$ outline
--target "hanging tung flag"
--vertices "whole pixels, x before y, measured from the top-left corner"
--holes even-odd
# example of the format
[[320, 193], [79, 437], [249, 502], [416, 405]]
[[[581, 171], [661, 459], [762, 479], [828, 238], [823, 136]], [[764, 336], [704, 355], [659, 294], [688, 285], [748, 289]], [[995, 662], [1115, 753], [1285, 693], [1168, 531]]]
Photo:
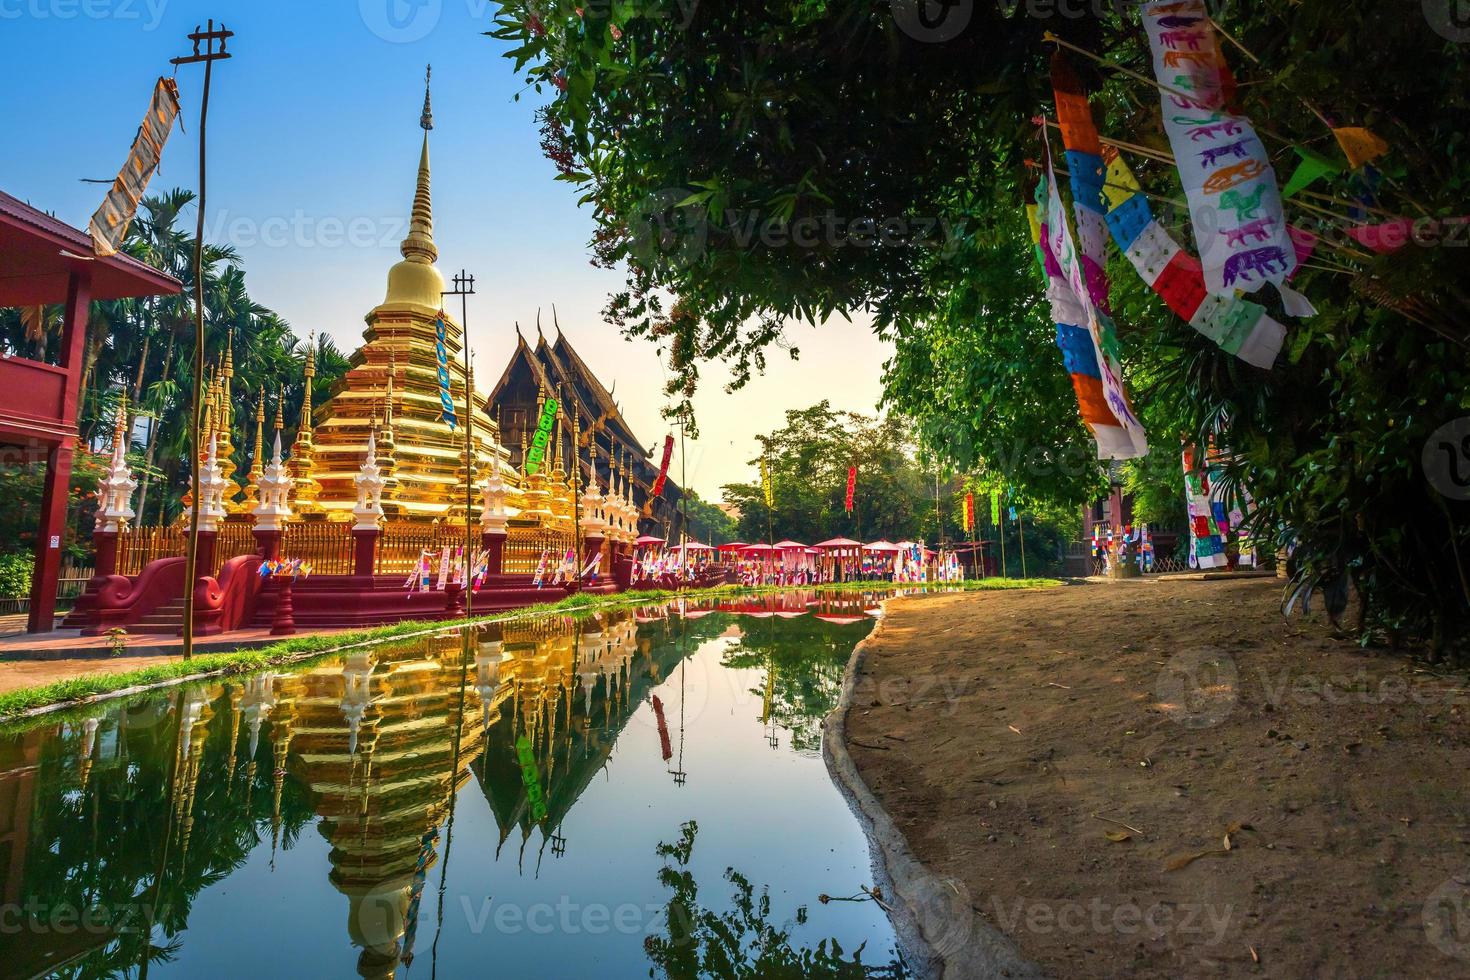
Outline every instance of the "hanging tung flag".
[[967, 493], [964, 500], [963, 515], [964, 529], [967, 534], [975, 529], [975, 502], [973, 493]]
[[672, 434], [666, 437], [658, 475], [650, 495], [651, 499], [655, 499], [662, 494], [667, 481], [667, 477], [671, 462], [674, 445]]
[[1320, 178], [1340, 173], [1342, 168], [1339, 163], [1319, 153], [1304, 147], [1293, 147], [1301, 161], [1283, 188], [1281, 196], [1286, 199], [1305, 189]]
[[180, 108], [177, 87], [173, 79], [160, 78], [156, 84], [148, 113], [139, 128], [127, 160], [100, 207], [90, 220], [89, 229], [95, 253], [102, 257], [115, 256], [150, 180], [156, 171], [164, 148]]
[[546, 452], [559, 409], [559, 404], [554, 398], [548, 398], [543, 405], [537, 428], [523, 463], [523, 470], [527, 476], [534, 475], [540, 471], [545, 459]]
[[1355, 170], [1377, 158], [1388, 151], [1389, 145], [1369, 129], [1358, 127], [1346, 127], [1332, 130], [1347, 159], [1351, 168]]
[[850, 466], [848, 473], [845, 502], [845, 509], [848, 514], [852, 513], [854, 508], [857, 473], [857, 466]]
[[[1059, 194], [1049, 142], [1043, 125], [1042, 139], [1046, 152], [1046, 179], [1038, 191], [1043, 262], [1048, 281], [1047, 295], [1058, 330], [1058, 345], [1064, 351], [1079, 399], [1082, 416], [1092, 430], [1100, 459], [1125, 459], [1145, 456], [1149, 450], [1143, 427], [1129, 402], [1122, 376], [1121, 349], [1111, 317], [1094, 303], [1086, 277]], [[1096, 371], [1096, 377], [1088, 376], [1088, 370]]]
[[450, 377], [448, 367], [448, 357], [446, 345], [447, 329], [442, 310], [436, 321], [436, 352], [439, 389], [441, 400], [441, 418], [453, 431], [457, 425], [457, 417], [450, 391]]
[[[1224, 350], [1257, 367], [1270, 371], [1283, 343], [1286, 328], [1271, 317], [1261, 305], [1235, 295], [1226, 297], [1207, 294], [1200, 262], [1187, 252], [1154, 218], [1147, 198], [1141, 191], [1114, 203], [1106, 218], [1112, 237], [1139, 275], [1177, 315]], [[1108, 183], [1136, 186], [1136, 180], [1116, 149], [1105, 146], [1103, 156], [1108, 161]], [[1304, 251], [1292, 238], [1294, 255], [1311, 254], [1310, 246]]]
[[760, 463], [760, 477], [765, 501], [768, 509], [773, 509], [774, 503], [774, 481], [768, 463], [763, 457]]
[[1149, 41], [1162, 103], [1163, 122], [1189, 206], [1207, 293], [1231, 298], [1237, 290], [1253, 293], [1267, 282], [1277, 285], [1288, 312], [1301, 317], [1314, 312], [1307, 300], [1284, 285], [1296, 268], [1296, 255], [1287, 232], [1276, 177], [1265, 148], [1248, 119], [1230, 108], [1235, 86], [1204, 0], [1155, 0], [1143, 6], [1143, 22]]
[[995, 527], [999, 527], [1001, 511], [1000, 508], [1000, 491], [993, 490], [990, 494], [991, 522]]

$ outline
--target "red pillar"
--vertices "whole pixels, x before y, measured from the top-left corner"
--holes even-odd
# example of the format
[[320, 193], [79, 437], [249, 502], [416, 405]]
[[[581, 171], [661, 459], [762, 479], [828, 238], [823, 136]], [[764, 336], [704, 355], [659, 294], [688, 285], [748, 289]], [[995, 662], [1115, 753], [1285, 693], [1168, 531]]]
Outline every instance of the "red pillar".
[[47, 471], [41, 505], [40, 518], [34, 552], [35, 564], [31, 589], [27, 630], [31, 633], [50, 632], [54, 627], [56, 597], [61, 555], [61, 546], [65, 531], [72, 460], [72, 446], [58, 444], [49, 448], [46, 461]]
[[[584, 546], [583, 567], [589, 565], [597, 555], [601, 553], [604, 541], [601, 536], [589, 536], [584, 539]], [[606, 567], [600, 568], [600, 574], [607, 575], [611, 570]]]
[[201, 530], [198, 534], [198, 540], [196, 570], [198, 578], [214, 575], [218, 532]]
[[354, 543], [354, 554], [353, 575], [359, 577], [370, 577], [374, 575], [376, 564], [376, 545], [381, 532], [377, 529], [360, 529], [354, 528], [352, 532]]
[[265, 530], [256, 528], [252, 531], [257, 544], [258, 553], [265, 559], [269, 561], [277, 560], [280, 555], [280, 548], [283, 532], [279, 530]]
[[507, 538], [507, 534], [503, 532], [491, 532], [487, 531], [482, 533], [482, 546], [488, 554], [487, 575], [498, 575], [503, 574], [504, 551]]
[[[69, 500], [69, 486], [75, 437], [70, 437], [47, 449], [47, 467], [35, 551], [35, 564], [28, 616], [28, 633], [49, 632], [54, 628], [56, 592]], [[73, 269], [69, 278], [60, 348], [61, 366], [69, 375], [63, 395], [61, 421], [73, 428], [77, 418], [83, 358], [90, 307], [90, 274], [83, 267]]]
[[94, 531], [93, 537], [94, 565], [94, 578], [104, 578], [115, 573], [118, 540], [119, 534], [115, 532]]

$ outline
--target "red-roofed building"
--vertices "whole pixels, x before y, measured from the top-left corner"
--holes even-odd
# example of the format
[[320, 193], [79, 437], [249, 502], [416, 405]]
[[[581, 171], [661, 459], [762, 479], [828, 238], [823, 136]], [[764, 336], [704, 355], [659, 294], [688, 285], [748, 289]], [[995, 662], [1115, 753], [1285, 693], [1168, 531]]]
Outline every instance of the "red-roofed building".
[[78, 435], [77, 419], [87, 326], [91, 302], [180, 293], [183, 285], [175, 279], [122, 253], [108, 258], [96, 257], [90, 236], [0, 191], [0, 307], [26, 307], [64, 303], [62, 330], [56, 365], [0, 354], [0, 447], [14, 458], [47, 465], [37, 540], [28, 625], [30, 633], [52, 630], [73, 452]]

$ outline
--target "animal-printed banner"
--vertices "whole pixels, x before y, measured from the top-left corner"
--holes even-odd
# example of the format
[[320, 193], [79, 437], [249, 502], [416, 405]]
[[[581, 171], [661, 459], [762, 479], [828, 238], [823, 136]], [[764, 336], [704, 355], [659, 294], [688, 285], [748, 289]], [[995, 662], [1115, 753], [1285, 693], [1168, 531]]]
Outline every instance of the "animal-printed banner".
[[[1182, 249], [1153, 217], [1147, 196], [1114, 147], [1101, 145], [1085, 91], [1061, 50], [1052, 57], [1051, 71], [1058, 118], [1064, 141], [1079, 229], [1092, 228], [1101, 219], [1113, 239], [1147, 284], [1180, 316], [1227, 351], [1254, 365], [1269, 369], [1281, 347], [1285, 328], [1266, 315], [1263, 307], [1238, 297], [1207, 296], [1199, 261]], [[1107, 309], [1107, 286], [1102, 243], [1083, 241], [1083, 263], [1091, 298], [1100, 308]]]
[[[1037, 202], [1045, 209], [1039, 217], [1048, 282], [1047, 293], [1059, 331], [1059, 344], [1062, 326], [1086, 327], [1100, 378], [1106, 409], [1112, 418], [1110, 424], [1088, 420], [1096, 439], [1100, 459], [1128, 459], [1147, 455], [1148, 447], [1142, 424], [1137, 417], [1127, 396], [1122, 375], [1120, 346], [1110, 317], [1093, 303], [1057, 187], [1049, 143], [1043, 128], [1043, 141], [1047, 152], [1046, 195]], [[1084, 403], [1084, 419], [1089, 414]]]
[[1153, 216], [1148, 200], [1123, 158], [1112, 147], [1104, 147], [1107, 181], [1105, 193], [1110, 205], [1106, 220], [1114, 241], [1140, 275], [1176, 314], [1226, 351], [1255, 366], [1270, 371], [1284, 342], [1285, 326], [1268, 315], [1265, 307], [1237, 295], [1223, 296], [1207, 294], [1200, 262], [1177, 242]]
[[1237, 290], [1251, 294], [1268, 282], [1277, 284], [1290, 312], [1300, 316], [1311, 312], [1309, 303], [1283, 286], [1296, 267], [1296, 256], [1286, 228], [1276, 177], [1264, 146], [1247, 118], [1229, 109], [1234, 83], [1222, 54], [1219, 40], [1203, 0], [1166, 0], [1144, 4], [1143, 19], [1152, 52], [1156, 77], [1160, 85], [1164, 124], [1189, 205], [1206, 288], [1209, 294], [1231, 296]]

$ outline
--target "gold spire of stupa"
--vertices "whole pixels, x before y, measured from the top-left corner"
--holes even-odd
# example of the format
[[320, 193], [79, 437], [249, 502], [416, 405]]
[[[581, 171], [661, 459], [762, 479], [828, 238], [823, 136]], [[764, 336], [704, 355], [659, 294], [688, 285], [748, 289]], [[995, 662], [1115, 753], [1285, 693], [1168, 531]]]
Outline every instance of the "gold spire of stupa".
[[234, 459], [235, 448], [232, 441], [233, 421], [232, 380], [234, 376], [233, 353], [233, 327], [227, 333], [227, 342], [218, 374], [218, 433], [217, 452], [221, 473], [225, 480], [224, 503], [227, 513], [239, 513], [244, 509], [237, 499], [242, 491], [239, 485], [233, 478], [238, 468]]
[[349, 369], [314, 413], [312, 444], [315, 479], [321, 488], [314, 505], [333, 519], [347, 519], [357, 499], [355, 483], [369, 438], [371, 415], [384, 398], [384, 373], [391, 374], [389, 404], [383, 409], [384, 432], [379, 434], [380, 467], [391, 458], [383, 502], [386, 511], [395, 518], [428, 522], [447, 518], [456, 504], [463, 511], [464, 432], [443, 422], [438, 374], [438, 326], [442, 319], [450, 397], [461, 415], [468, 400], [473, 412], [473, 465], [480, 473], [502, 465], [509, 455], [496, 441], [497, 424], [485, 411], [483, 398], [466, 395], [463, 328], [441, 308], [445, 281], [434, 264], [439, 253], [434, 242], [428, 135], [433, 126], [430, 94], [426, 91], [420, 123], [423, 131], [409, 230], [400, 247], [402, 259], [389, 270], [386, 297], [368, 316], [363, 345], [349, 357]]
[[322, 485], [314, 477], [314, 454], [312, 419], [312, 385], [316, 372], [316, 340], [313, 332], [306, 352], [304, 372], [304, 392], [298, 432], [291, 451], [291, 466], [295, 495], [295, 513], [300, 516], [321, 515], [322, 509], [316, 501], [322, 490]]
[[265, 404], [265, 393], [263, 385], [259, 394], [255, 419], [256, 423], [251, 466], [247, 474], [247, 483], [244, 489], [244, 498], [240, 508], [244, 512], [253, 512], [258, 500], [259, 482], [264, 473], [264, 463], [266, 451], [264, 440]]

